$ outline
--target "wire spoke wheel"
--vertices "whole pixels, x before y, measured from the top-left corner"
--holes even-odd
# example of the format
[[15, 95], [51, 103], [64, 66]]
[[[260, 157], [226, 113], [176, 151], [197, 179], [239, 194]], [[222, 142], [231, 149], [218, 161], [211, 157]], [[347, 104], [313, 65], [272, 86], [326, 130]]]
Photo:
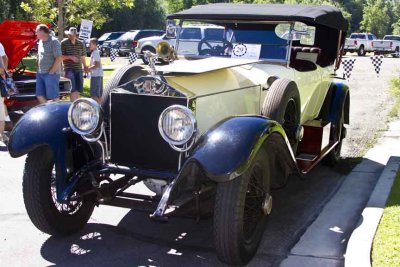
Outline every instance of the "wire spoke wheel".
[[262, 172], [259, 166], [255, 166], [252, 170], [252, 172], [250, 175], [250, 180], [248, 184], [248, 188], [246, 192], [245, 204], [244, 209], [243, 228], [245, 239], [248, 240], [251, 238], [260, 220], [264, 214], [262, 208], [262, 206], [266, 196], [266, 192], [263, 188], [262, 181]]
[[236, 265], [242, 265], [247, 263], [254, 255], [262, 238], [267, 221], [268, 216], [272, 208], [272, 197], [269, 195], [272, 163], [271, 152], [262, 147], [257, 153], [251, 164], [243, 174], [230, 181], [219, 183], [217, 187], [217, 193], [215, 205], [214, 220], [214, 231], [215, 245], [219, 259], [226, 263]]
[[[33, 224], [40, 230], [51, 235], [67, 235], [75, 233], [82, 229], [86, 224], [92, 214], [95, 204], [93, 199], [89, 197], [76, 201], [70, 201], [66, 203], [61, 203], [57, 201], [56, 191], [56, 184], [55, 165], [51, 149], [48, 147], [40, 147], [28, 153], [25, 165], [23, 181], [23, 192], [25, 208]], [[78, 194], [74, 193], [75, 197]]]
[[[82, 201], [70, 201], [67, 203], [61, 203], [57, 200], [56, 189], [55, 169], [53, 168], [50, 185], [51, 194], [53, 202], [56, 208], [60, 213], [70, 215], [75, 214], [82, 207], [83, 203]], [[77, 196], [77, 195], [76, 191], [72, 196]]]

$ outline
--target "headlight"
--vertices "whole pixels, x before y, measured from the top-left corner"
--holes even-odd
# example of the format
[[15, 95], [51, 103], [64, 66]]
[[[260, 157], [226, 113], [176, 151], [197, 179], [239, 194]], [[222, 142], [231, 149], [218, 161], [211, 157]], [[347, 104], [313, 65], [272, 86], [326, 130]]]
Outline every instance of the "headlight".
[[102, 121], [102, 111], [101, 107], [97, 102], [92, 99], [86, 98], [82, 98], [73, 102], [69, 109], [68, 114], [68, 118], [69, 124], [73, 131], [79, 134], [84, 135], [89, 135], [93, 133], [100, 128]]
[[158, 126], [161, 135], [164, 140], [170, 144], [177, 146], [182, 145], [186, 143], [192, 139], [197, 130], [197, 126], [196, 121], [194, 115], [192, 111], [186, 107], [179, 105], [173, 105], [164, 110], [160, 116]]

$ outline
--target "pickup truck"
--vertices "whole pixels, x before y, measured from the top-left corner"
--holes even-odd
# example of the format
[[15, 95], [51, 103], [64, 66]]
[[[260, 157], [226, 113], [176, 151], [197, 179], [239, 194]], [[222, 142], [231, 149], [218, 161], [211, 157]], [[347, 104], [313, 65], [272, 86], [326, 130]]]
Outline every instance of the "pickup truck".
[[349, 38], [346, 39], [345, 44], [344, 51], [345, 53], [349, 52], [352, 53], [357, 52], [358, 56], [364, 56], [368, 52], [373, 52], [374, 50], [373, 46], [372, 45], [372, 41], [377, 40], [376, 36], [370, 33], [352, 33]]
[[390, 54], [394, 57], [399, 57], [400, 53], [400, 36], [396, 35], [388, 35], [384, 36], [383, 40], [377, 40], [372, 42], [375, 54]]

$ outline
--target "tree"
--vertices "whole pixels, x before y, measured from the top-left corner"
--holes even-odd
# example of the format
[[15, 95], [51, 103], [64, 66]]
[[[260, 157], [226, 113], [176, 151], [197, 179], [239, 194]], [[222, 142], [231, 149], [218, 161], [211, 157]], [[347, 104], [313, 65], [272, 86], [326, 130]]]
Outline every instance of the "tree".
[[382, 36], [386, 34], [391, 31], [391, 24], [388, 18], [389, 11], [387, 3], [383, 0], [368, 0], [364, 9], [363, 14], [363, 18], [361, 22], [361, 30], [373, 33], [379, 36]]
[[[94, 21], [94, 28], [100, 28], [109, 18], [105, 11], [108, 8], [117, 9], [123, 7], [134, 7], [134, 0], [59, 0], [55, 1], [47, 0], [31, 0], [28, 2], [22, 2], [21, 7], [25, 12], [31, 15], [34, 19], [43, 23], [50, 23], [55, 26], [57, 25], [57, 29], [59, 33], [63, 33], [66, 26], [79, 25], [81, 19], [89, 19]], [[63, 34], [58, 34], [59, 39], [62, 39]]]

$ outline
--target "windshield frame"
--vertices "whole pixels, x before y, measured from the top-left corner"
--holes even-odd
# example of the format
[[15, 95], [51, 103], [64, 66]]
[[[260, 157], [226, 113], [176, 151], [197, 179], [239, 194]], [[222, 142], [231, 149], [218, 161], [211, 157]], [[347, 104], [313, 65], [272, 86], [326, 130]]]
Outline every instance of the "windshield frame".
[[[270, 59], [260, 58], [259, 61], [262, 62], [272, 62], [285, 63], [289, 68], [290, 60], [292, 43], [293, 41], [291, 36], [294, 29], [295, 21], [259, 21], [237, 20], [227, 20], [205, 19], [180, 19], [178, 24], [180, 29], [182, 29], [184, 22], [189, 22], [189, 23], [193, 22], [198, 23], [200, 22], [206, 24], [212, 24], [216, 26], [221, 26], [220, 24], [226, 23], [249, 24], [283, 24], [285, 23], [290, 24], [289, 33], [290, 38], [287, 39], [286, 42], [287, 51], [285, 59]], [[188, 58], [199, 59], [204, 58], [217, 57], [219, 56], [192, 56], [178, 55], [178, 51], [180, 40], [180, 34], [177, 34], [176, 39], [174, 50], [175, 54], [179, 57]]]

